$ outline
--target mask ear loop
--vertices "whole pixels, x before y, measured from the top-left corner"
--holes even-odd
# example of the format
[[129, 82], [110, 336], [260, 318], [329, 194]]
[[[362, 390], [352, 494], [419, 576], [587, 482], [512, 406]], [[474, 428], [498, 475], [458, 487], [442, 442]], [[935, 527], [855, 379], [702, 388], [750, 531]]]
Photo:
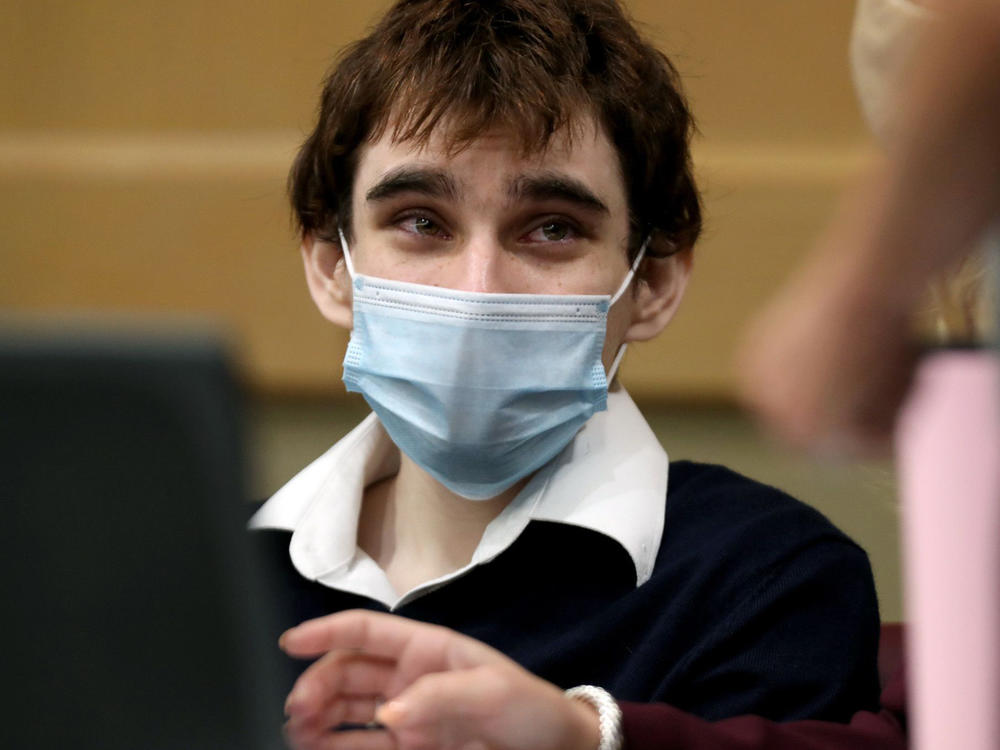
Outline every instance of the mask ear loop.
[[[629, 286], [635, 275], [639, 266], [645, 255], [651, 236], [647, 235], [642, 244], [625, 278], [617, 291], [611, 298], [609, 304], [609, 309], [617, 302]], [[620, 346], [607, 373], [607, 380], [609, 384], [613, 381], [626, 351], [627, 345], [624, 341]]]
[[347, 242], [341, 227], [338, 225], [338, 231], [342, 252], [349, 275], [353, 282], [355, 278], [355, 272]]
[[645, 255], [650, 239], [650, 235], [646, 236], [626, 276], [617, 291], [611, 298], [609, 302], [609, 308], [614, 305], [623, 294], [630, 284], [639, 266]]

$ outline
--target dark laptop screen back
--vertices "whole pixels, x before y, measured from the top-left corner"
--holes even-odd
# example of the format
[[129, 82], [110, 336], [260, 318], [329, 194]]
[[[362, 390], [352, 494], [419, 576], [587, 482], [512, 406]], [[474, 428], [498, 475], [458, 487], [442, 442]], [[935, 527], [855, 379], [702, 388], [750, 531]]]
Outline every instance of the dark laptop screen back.
[[243, 469], [237, 393], [222, 349], [210, 338], [21, 334], [0, 334], [0, 594], [3, 640], [0, 674], [6, 687], [0, 724], [0, 747], [122, 750], [274, 748], [282, 697], [275, 692], [286, 680], [276, 677], [277, 651], [270, 637], [271, 601], [246, 544]]

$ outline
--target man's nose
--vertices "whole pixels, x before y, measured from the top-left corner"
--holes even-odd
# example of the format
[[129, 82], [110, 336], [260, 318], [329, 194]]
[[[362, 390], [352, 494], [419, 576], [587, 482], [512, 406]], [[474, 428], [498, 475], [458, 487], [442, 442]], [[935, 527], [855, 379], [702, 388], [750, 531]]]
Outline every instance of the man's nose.
[[456, 266], [454, 287], [465, 291], [501, 293], [510, 292], [508, 267], [512, 259], [511, 255], [499, 238], [491, 236], [473, 236], [466, 242], [455, 259]]

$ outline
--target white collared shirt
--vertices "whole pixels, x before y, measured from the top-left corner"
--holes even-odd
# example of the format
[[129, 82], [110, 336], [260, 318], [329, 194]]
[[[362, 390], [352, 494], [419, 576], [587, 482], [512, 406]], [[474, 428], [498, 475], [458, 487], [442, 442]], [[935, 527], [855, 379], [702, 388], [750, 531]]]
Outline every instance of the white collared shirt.
[[361, 424], [281, 488], [251, 518], [250, 529], [278, 529], [292, 532], [290, 554], [293, 565], [303, 577], [337, 589], [366, 596], [394, 609], [465, 574], [476, 566], [486, 564], [510, 546], [532, 519], [565, 523], [596, 531], [615, 539], [629, 554], [635, 566], [637, 587], [650, 578], [662, 535], [669, 460], [659, 442], [625, 390], [608, 393], [608, 410], [593, 415], [558, 457], [537, 471], [511, 503], [488, 525], [468, 565], [402, 593], [396, 591], [379, 565], [356, 544], [364, 487], [399, 470], [399, 452], [374, 414], [369, 415]]

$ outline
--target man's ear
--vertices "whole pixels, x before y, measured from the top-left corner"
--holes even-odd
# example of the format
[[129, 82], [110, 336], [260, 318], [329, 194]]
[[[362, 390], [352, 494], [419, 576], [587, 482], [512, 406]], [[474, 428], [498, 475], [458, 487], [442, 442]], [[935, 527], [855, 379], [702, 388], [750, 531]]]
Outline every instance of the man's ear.
[[303, 237], [301, 249], [307, 283], [312, 299], [323, 316], [337, 325], [350, 330], [353, 324], [351, 282], [339, 243], [319, 239], [311, 233], [306, 233]]
[[692, 251], [690, 247], [663, 257], [646, 257], [641, 266], [641, 275], [632, 309], [631, 323], [625, 334], [625, 342], [649, 340], [658, 335], [672, 319], [682, 299], [690, 275], [692, 263]]

